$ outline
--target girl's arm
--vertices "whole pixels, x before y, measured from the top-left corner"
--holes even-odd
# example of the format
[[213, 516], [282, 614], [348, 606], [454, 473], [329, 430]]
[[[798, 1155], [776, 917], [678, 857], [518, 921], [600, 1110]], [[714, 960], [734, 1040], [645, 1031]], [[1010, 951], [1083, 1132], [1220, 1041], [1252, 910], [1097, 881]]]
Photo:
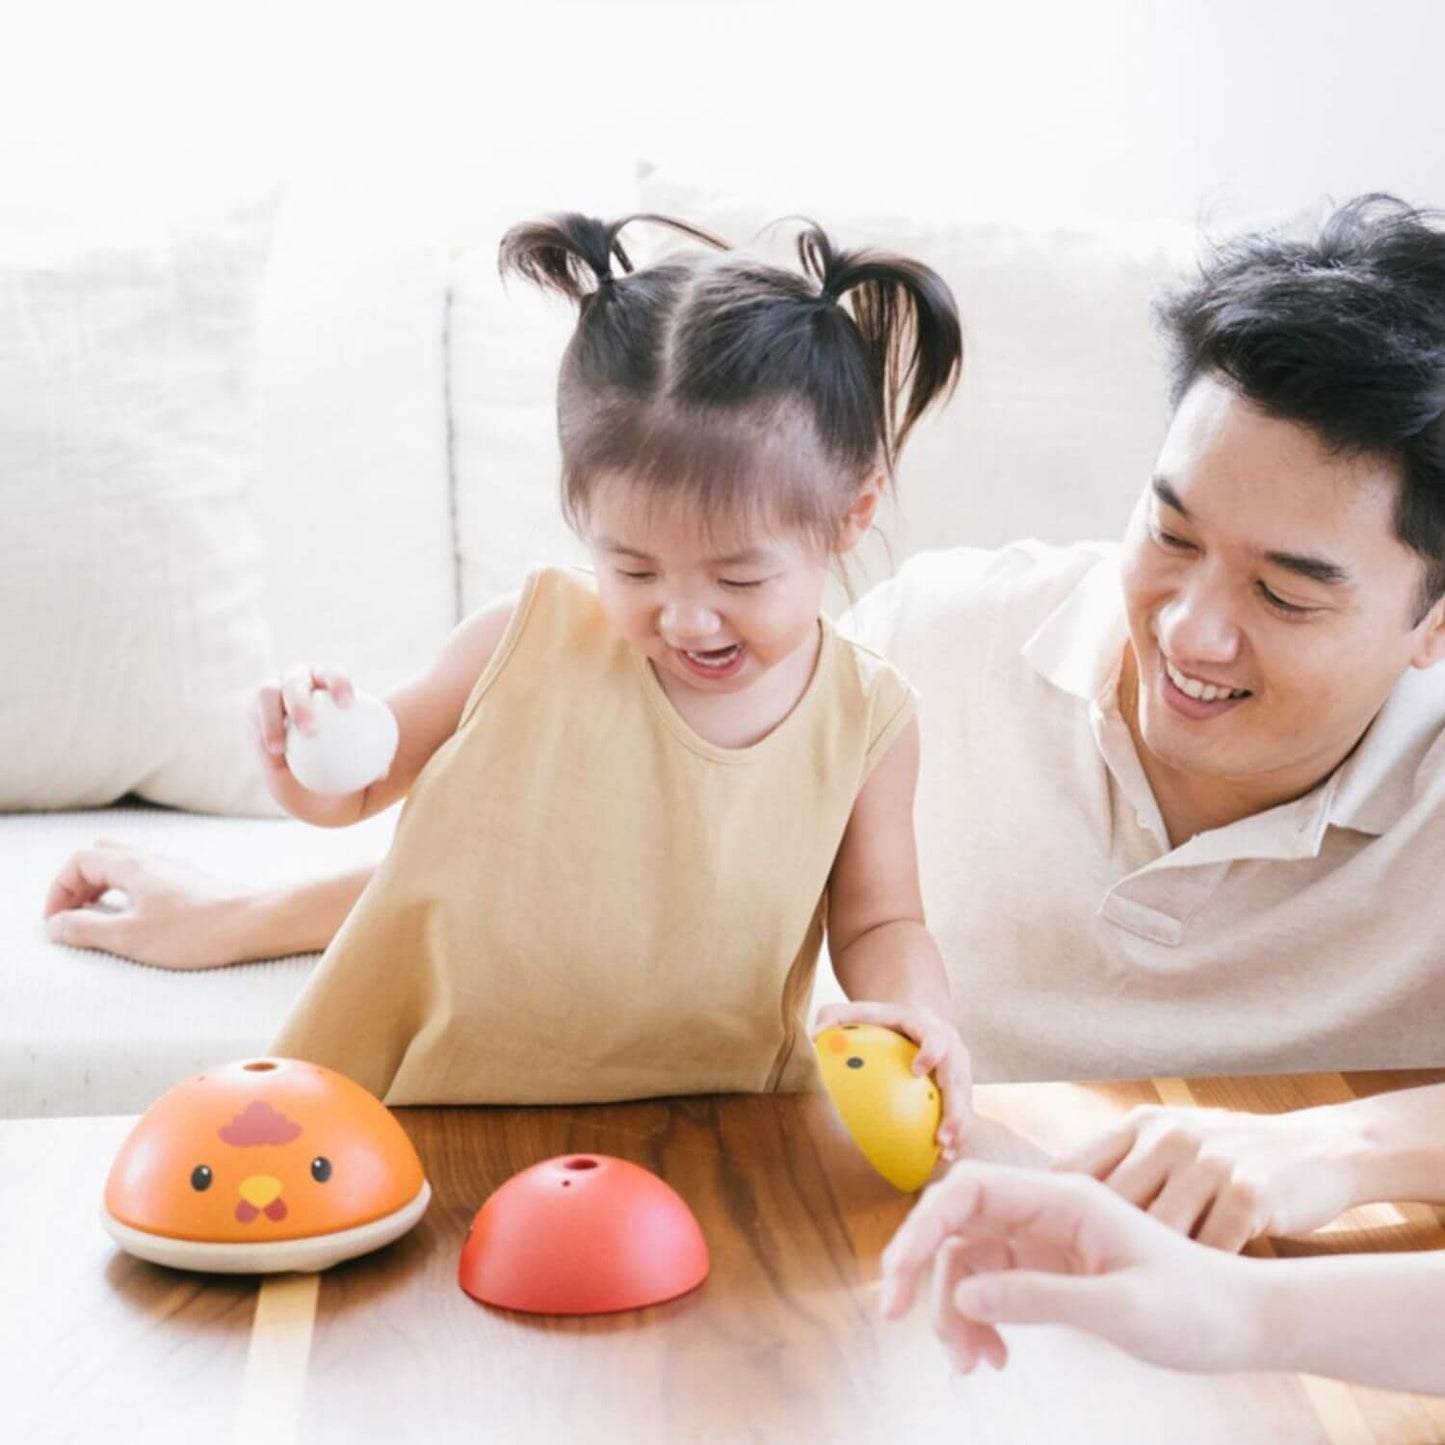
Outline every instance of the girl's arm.
[[[178, 969], [204, 968], [325, 949], [374, 871], [370, 867], [277, 889], [244, 890], [211, 878], [183, 862], [104, 841], [69, 857], [50, 886], [44, 908], [47, 935], [57, 943], [109, 952], [155, 966]], [[343, 826], [388, 808], [404, 796], [436, 749], [455, 732], [468, 697], [500, 644], [517, 600], [510, 596], [476, 612], [456, 627], [429, 668], [385, 698], [398, 721], [398, 749], [387, 777], [344, 799], [320, 798], [306, 790], [271, 758], [268, 786], [293, 815], [324, 826]], [[124, 905], [114, 908], [94, 906], [111, 889], [124, 895]]]
[[921, 1046], [913, 1067], [918, 1074], [935, 1071], [945, 1101], [938, 1141], [948, 1155], [955, 1153], [966, 1129], [971, 1084], [967, 1054], [952, 1020], [952, 1000], [942, 956], [924, 921], [913, 826], [913, 802], [919, 763], [919, 733], [916, 719], [905, 728], [873, 770], [855, 802], [829, 881], [827, 926], [830, 953], [838, 982], [854, 1004], [828, 1006], [818, 1015], [818, 1028], [844, 1022], [875, 1023], [901, 1030]]
[[341, 797], [321, 797], [302, 786], [286, 767], [284, 717], [291, 713], [299, 725], [309, 725], [307, 703], [318, 686], [333, 692], [342, 706], [352, 686], [345, 675], [330, 669], [296, 668], [279, 688], [263, 688], [257, 698], [257, 743], [264, 764], [266, 785], [273, 798], [293, 816], [322, 827], [345, 827], [384, 810], [403, 798], [435, 751], [455, 732], [469, 694], [499, 646], [516, 605], [516, 595], [503, 598], [467, 617], [454, 629], [429, 667], [384, 698], [398, 725], [398, 748], [387, 775], [368, 787]]

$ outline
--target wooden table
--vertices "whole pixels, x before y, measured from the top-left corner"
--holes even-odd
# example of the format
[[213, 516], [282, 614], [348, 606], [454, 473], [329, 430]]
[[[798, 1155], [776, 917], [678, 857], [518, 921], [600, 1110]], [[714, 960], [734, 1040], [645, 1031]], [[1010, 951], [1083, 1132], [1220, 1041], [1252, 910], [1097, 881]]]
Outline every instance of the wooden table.
[[[401, 1110], [437, 1195], [422, 1225], [389, 1249], [315, 1277], [223, 1278], [167, 1271], [116, 1252], [95, 1217], [105, 1172], [131, 1121], [120, 1118], [0, 1122], [0, 1437], [8, 1441], [289, 1442], [428, 1441], [835, 1441], [842, 1445], [927, 1439], [1018, 1444], [1137, 1441], [1155, 1445], [1423, 1442], [1445, 1440], [1445, 1402], [1286, 1375], [1197, 1376], [1149, 1368], [1088, 1337], [1053, 1327], [1013, 1332], [1010, 1368], [953, 1377], [922, 1316], [885, 1327], [877, 1317], [877, 1258], [909, 1206], [863, 1164], [821, 1097], [728, 1097], [558, 1109]], [[667, 1305], [621, 1316], [547, 1320], [489, 1310], [463, 1295], [454, 1278], [466, 1225], [484, 1198], [515, 1171], [551, 1155], [587, 1150], [627, 1157], [665, 1176], [696, 1210], [712, 1248], [712, 1276], [698, 1292]], [[978, 1090], [982, 1153], [1016, 1160], [1078, 1141], [1135, 1103], [1160, 1101], [1276, 1111], [1445, 1078], [1445, 1073], [991, 1087]], [[1260, 1253], [1445, 1246], [1441, 1212], [1410, 1204], [1362, 1209], [1311, 1240], [1262, 1243]]]

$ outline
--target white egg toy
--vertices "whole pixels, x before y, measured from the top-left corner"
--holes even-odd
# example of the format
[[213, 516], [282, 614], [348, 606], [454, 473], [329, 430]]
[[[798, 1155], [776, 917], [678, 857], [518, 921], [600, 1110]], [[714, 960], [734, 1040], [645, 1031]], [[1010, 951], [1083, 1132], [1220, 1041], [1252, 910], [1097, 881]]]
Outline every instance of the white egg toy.
[[358, 691], [349, 707], [338, 707], [328, 691], [316, 691], [310, 699], [318, 729], [312, 734], [305, 734], [287, 718], [286, 761], [291, 774], [308, 790], [324, 796], [342, 796], [353, 793], [383, 778], [389, 770], [398, 745], [398, 726], [395, 716], [383, 701]]

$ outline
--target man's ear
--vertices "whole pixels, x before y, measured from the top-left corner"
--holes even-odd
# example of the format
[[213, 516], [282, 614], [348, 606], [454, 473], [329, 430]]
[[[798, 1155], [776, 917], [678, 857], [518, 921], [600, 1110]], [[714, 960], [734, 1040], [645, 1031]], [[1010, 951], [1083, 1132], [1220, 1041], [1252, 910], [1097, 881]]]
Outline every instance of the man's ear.
[[1423, 669], [1433, 666], [1445, 659], [1445, 597], [1436, 600], [1418, 626], [1418, 637], [1411, 659], [1411, 665], [1416, 668]]
[[886, 474], [880, 471], [867, 479], [860, 488], [842, 517], [835, 550], [841, 554], [852, 550], [872, 527], [880, 503], [886, 487]]

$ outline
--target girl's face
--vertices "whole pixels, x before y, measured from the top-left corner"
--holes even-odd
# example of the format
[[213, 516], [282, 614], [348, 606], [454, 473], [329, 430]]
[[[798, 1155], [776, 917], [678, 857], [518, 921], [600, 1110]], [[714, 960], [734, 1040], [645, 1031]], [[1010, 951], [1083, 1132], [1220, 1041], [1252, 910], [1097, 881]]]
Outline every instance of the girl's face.
[[[614, 628], [653, 663], [665, 679], [707, 694], [741, 692], [814, 645], [831, 556], [807, 533], [744, 522], [705, 527], [693, 503], [648, 505], [637, 490], [619, 482], [599, 483], [590, 500], [584, 537], [595, 565], [600, 603]], [[862, 533], [846, 520], [840, 545], [850, 548]]]

